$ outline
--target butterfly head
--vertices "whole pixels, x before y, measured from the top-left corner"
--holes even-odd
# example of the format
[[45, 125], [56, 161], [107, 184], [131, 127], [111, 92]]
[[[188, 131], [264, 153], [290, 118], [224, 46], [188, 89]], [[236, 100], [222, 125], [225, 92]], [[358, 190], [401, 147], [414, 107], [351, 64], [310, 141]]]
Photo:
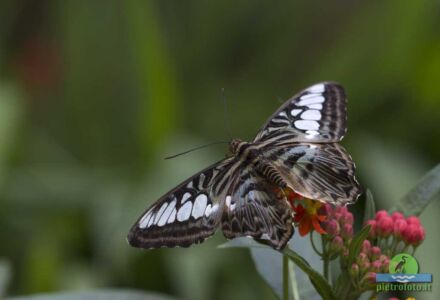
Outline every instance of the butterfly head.
[[234, 140], [233, 138], [229, 144], [229, 149], [230, 153], [235, 154], [237, 154], [239, 151], [240, 146], [245, 143], [245, 142], [240, 139], [234, 138]]

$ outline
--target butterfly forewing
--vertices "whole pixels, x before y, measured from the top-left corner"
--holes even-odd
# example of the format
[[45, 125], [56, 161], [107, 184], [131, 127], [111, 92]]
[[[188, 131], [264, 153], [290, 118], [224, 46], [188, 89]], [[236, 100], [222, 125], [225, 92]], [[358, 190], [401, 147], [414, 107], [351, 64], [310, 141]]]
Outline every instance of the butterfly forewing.
[[254, 142], [268, 141], [273, 142], [277, 141], [294, 142], [310, 142], [327, 143], [340, 141], [346, 133], [346, 98], [344, 90], [338, 83], [324, 82], [314, 85], [302, 91], [288, 100], [267, 120], [254, 139]]
[[129, 243], [133, 246], [143, 248], [174, 247], [178, 246], [185, 247], [195, 243], [199, 243], [214, 233], [221, 219], [224, 202], [212, 188], [213, 184], [219, 179], [218, 174], [222, 173], [224, 177], [228, 175], [222, 172], [230, 168], [231, 159], [226, 159], [200, 172], [184, 182], [166, 194], [149, 208], [132, 227], [129, 233], [128, 238]]

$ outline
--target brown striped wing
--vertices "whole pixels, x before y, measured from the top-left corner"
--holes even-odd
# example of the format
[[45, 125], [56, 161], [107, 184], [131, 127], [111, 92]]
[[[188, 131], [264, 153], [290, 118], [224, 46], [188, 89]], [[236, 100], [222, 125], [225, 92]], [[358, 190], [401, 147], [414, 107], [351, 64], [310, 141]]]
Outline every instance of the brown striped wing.
[[263, 151], [265, 157], [270, 160], [281, 176], [295, 192], [302, 195], [307, 198], [314, 199], [339, 205], [349, 204], [355, 201], [361, 192], [361, 189], [354, 175], [355, 170], [355, 166], [352, 160], [343, 147], [335, 143], [325, 144], [293, 143], [289, 144], [280, 142], [279, 144], [272, 145]]

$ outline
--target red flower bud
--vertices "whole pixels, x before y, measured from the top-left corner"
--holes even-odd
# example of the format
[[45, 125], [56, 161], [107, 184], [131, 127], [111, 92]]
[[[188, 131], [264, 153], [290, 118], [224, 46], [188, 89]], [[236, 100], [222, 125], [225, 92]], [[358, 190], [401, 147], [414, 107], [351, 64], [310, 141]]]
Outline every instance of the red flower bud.
[[370, 230], [368, 236], [370, 239], [374, 239], [376, 237], [377, 231], [376, 233], [377, 229], [376, 231], [377, 224], [376, 220], [368, 220], [366, 223], [366, 225], [370, 225]]
[[332, 219], [324, 223], [324, 228], [327, 233], [332, 236], [334, 236], [338, 235], [340, 231], [340, 227], [338, 222], [334, 219]]
[[381, 271], [382, 267], [382, 262], [380, 260], [376, 260], [374, 261], [373, 261], [371, 265], [372, 269], [372, 271], [376, 272], [377, 273]]
[[398, 211], [394, 212], [391, 215], [392, 219], [395, 221], [400, 219], [404, 219], [404, 215], [400, 212], [396, 212]]
[[409, 216], [406, 220], [408, 224], [412, 224], [420, 226], [421, 225], [420, 222], [419, 218], [418, 218], [414, 216]]
[[379, 258], [381, 254], [381, 249], [379, 247], [375, 246], [371, 248], [370, 252], [371, 260], [375, 260]]
[[347, 223], [346, 225], [345, 223], [341, 231], [341, 235], [345, 238], [351, 238], [353, 235], [353, 227], [352, 225]]
[[381, 210], [376, 212], [375, 220], [378, 221], [384, 217], [388, 217], [389, 216], [386, 210]]
[[381, 217], [377, 222], [377, 232], [378, 236], [384, 237], [388, 237], [393, 231], [394, 227], [394, 223], [393, 219], [389, 216], [388, 215]]
[[353, 263], [350, 269], [350, 273], [351, 277], [357, 278], [355, 277], [359, 276], [359, 265], [358, 265], [355, 263]]
[[424, 229], [421, 225], [409, 224], [406, 228], [402, 235], [402, 237], [405, 243], [410, 245], [417, 246], [423, 241], [425, 237], [425, 233]]
[[404, 219], [398, 219], [396, 220], [395, 220], [393, 232], [395, 236], [399, 239], [401, 238], [408, 225], [406, 220]]
[[330, 244], [330, 251], [339, 252], [343, 249], [343, 240], [341, 236], [335, 236], [332, 240]]
[[370, 253], [371, 245], [370, 241], [368, 240], [364, 240], [361, 248], [361, 252], [366, 253], [368, 255]]

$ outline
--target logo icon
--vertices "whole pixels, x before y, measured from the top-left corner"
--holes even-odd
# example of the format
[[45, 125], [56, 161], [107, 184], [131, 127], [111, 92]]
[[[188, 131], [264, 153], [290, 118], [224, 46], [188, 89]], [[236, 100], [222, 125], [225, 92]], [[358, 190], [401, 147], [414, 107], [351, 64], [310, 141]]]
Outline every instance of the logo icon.
[[419, 266], [417, 260], [411, 255], [407, 253], [401, 253], [396, 255], [390, 260], [389, 269], [389, 273], [376, 273], [376, 292], [393, 291], [426, 291], [431, 290], [432, 274], [426, 273], [419, 273]]
[[389, 273], [392, 274], [417, 274], [419, 269], [418, 264], [415, 258], [412, 256], [406, 253], [401, 253], [399, 254], [394, 256], [391, 260], [389, 266]]

